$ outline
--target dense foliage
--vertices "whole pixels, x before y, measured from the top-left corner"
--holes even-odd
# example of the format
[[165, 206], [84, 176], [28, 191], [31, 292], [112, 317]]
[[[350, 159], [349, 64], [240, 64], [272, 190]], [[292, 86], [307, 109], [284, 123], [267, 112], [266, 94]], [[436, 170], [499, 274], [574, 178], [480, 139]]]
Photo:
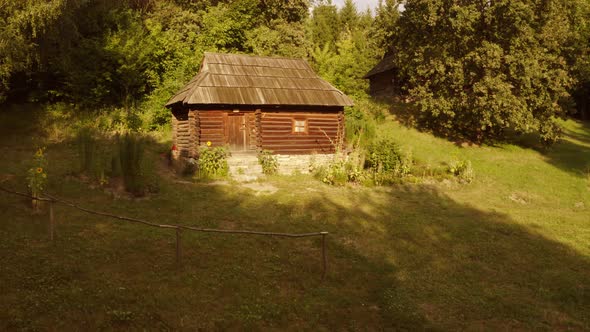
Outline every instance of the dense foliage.
[[396, 39], [392, 45], [396, 51], [398, 64], [409, 95], [415, 100], [421, 111], [420, 119], [424, 125], [444, 135], [465, 137], [476, 141], [503, 138], [507, 132], [525, 133], [538, 131], [544, 142], [551, 143], [560, 137], [559, 119], [566, 116], [572, 105], [571, 92], [577, 88], [574, 68], [584, 62], [572, 54], [580, 55], [587, 47], [588, 39], [580, 39], [585, 22], [580, 14], [584, 1], [556, 0], [547, 1], [517, 0], [484, 1], [408, 0], [399, 21]]
[[168, 123], [170, 114], [162, 105], [195, 74], [205, 51], [213, 51], [306, 58], [320, 75], [358, 101], [366, 100], [368, 83], [363, 77], [385, 53], [394, 54], [399, 76], [395, 80], [419, 107], [421, 124], [439, 133], [478, 141], [502, 139], [509, 133], [524, 133], [538, 131], [545, 142], [550, 143], [558, 139], [560, 131], [558, 119], [577, 109], [582, 117], [587, 116], [590, 82], [589, 47], [590, 33], [588, 0], [501, 0], [491, 1], [407, 0], [401, 13], [398, 0], [382, 0], [374, 11], [359, 12], [353, 0], [345, 0], [340, 8], [328, 0], [94, 0], [37, 0], [23, 1], [9, 0], [0, 4], [0, 102], [63, 102], [75, 105], [73, 111], [100, 109], [124, 115], [134, 129], [153, 129]]

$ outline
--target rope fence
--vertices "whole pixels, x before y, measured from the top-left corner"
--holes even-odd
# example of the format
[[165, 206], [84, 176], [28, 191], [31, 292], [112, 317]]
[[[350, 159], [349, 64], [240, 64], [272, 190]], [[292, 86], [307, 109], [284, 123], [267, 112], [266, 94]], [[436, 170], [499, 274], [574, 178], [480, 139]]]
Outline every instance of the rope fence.
[[49, 203], [49, 212], [48, 229], [50, 240], [53, 241], [55, 237], [55, 227], [54, 204], [58, 203], [90, 214], [107, 217], [133, 223], [137, 223], [153, 227], [171, 229], [175, 229], [176, 233], [176, 264], [180, 268], [182, 260], [182, 253], [181, 242], [183, 230], [198, 232], [232, 234], [270, 236], [275, 237], [290, 238], [321, 237], [322, 273], [322, 280], [325, 279], [327, 272], [326, 237], [329, 233], [324, 231], [320, 232], [304, 233], [295, 234], [291, 233], [269, 232], [260, 231], [219, 229], [203, 228], [174, 224], [159, 224], [140, 219], [117, 215], [99, 211], [92, 210], [78, 205], [72, 202], [64, 200], [48, 194], [44, 194], [45, 197], [35, 197], [28, 194], [7, 189], [0, 186], [0, 191], [10, 194], [19, 196], [33, 200], [41, 201]]

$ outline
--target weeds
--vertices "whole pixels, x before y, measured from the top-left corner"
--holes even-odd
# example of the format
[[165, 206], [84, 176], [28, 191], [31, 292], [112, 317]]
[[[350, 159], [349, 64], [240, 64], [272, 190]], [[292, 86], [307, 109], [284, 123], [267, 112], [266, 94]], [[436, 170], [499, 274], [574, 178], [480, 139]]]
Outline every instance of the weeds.
[[375, 136], [376, 132], [375, 127], [376, 129], [375, 121], [369, 116], [358, 108], [353, 107], [345, 110], [346, 123], [345, 132], [347, 141], [352, 142], [358, 142], [358, 145], [363, 146], [368, 145]]
[[[28, 171], [27, 179], [30, 192], [32, 197], [40, 197], [44, 189], [47, 182], [47, 175], [46, 171], [47, 161], [44, 152], [45, 148], [39, 148], [36, 152], [33, 159], [32, 166]], [[36, 212], [39, 208], [39, 200], [33, 200], [32, 202], [34, 211], [35, 210]]]
[[278, 172], [278, 168], [279, 166], [277, 158], [272, 153], [272, 151], [267, 150], [263, 150], [258, 153], [258, 160], [262, 168], [263, 173], [266, 175], [272, 175], [277, 173]]
[[81, 173], [90, 172], [94, 168], [97, 151], [96, 150], [97, 142], [96, 135], [95, 131], [91, 128], [87, 127], [83, 127], [78, 130], [77, 137], [78, 148], [79, 166], [79, 170]]
[[121, 136], [110, 136], [90, 127], [81, 127], [77, 135], [79, 164], [79, 170], [81, 174], [85, 174], [91, 181], [95, 181], [99, 186], [105, 186], [109, 184], [111, 179], [121, 177], [124, 184], [125, 190], [137, 196], [142, 196], [149, 192], [158, 191], [158, 186], [153, 175], [151, 163], [146, 159], [145, 150], [145, 139], [138, 134], [128, 133]]
[[471, 183], [475, 177], [473, 168], [472, 167], [471, 161], [467, 160], [462, 160], [460, 161], [455, 161], [451, 162], [448, 168], [448, 172], [458, 178], [460, 182]]
[[144, 143], [142, 138], [131, 134], [126, 134], [118, 139], [119, 156], [120, 160], [121, 170], [126, 190], [136, 195], [141, 196], [145, 194], [146, 190], [146, 186], [144, 174], [142, 167], [144, 156]]
[[400, 179], [410, 174], [413, 162], [411, 153], [403, 154], [396, 143], [390, 139], [382, 139], [382, 140], [375, 142], [368, 147], [366, 161], [365, 165], [371, 175], [373, 180], [377, 185], [390, 184], [401, 181]]

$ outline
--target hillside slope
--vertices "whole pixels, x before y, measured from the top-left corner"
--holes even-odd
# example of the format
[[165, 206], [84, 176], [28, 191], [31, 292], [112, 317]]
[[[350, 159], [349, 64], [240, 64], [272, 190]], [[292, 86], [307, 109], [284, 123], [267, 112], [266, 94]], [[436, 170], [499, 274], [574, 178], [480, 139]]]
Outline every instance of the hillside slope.
[[[89, 215], [62, 205], [56, 206], [57, 238], [52, 244], [47, 238], [47, 214], [32, 215], [27, 200], [0, 193], [0, 330], [156, 329], [181, 330], [249, 329], [380, 330], [388, 329], [485, 330], [590, 330], [590, 177], [590, 126], [568, 121], [565, 140], [546, 153], [518, 145], [463, 147], [387, 120], [377, 132], [393, 137], [421, 163], [436, 166], [455, 160], [471, 160], [477, 177], [470, 185], [425, 179], [424, 183], [371, 188], [327, 186], [309, 176], [273, 177], [254, 189], [231, 183], [194, 183], [162, 172], [159, 193], [143, 199], [128, 199], [88, 185], [76, 178], [76, 148], [71, 139], [49, 141], [37, 113], [0, 113], [0, 186], [25, 191], [25, 174], [36, 146], [47, 146], [49, 192], [89, 208], [161, 222], [221, 228], [290, 232], [328, 231], [328, 277], [321, 282], [320, 240], [287, 239], [217, 234], [185, 234], [183, 238], [183, 268], [177, 269], [174, 263], [174, 233]], [[167, 141], [149, 146], [154, 156], [170, 147]]]

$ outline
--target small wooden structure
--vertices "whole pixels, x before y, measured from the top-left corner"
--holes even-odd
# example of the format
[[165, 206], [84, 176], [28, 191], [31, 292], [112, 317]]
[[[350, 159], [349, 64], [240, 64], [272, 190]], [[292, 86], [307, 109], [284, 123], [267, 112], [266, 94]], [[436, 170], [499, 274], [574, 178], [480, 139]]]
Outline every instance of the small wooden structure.
[[172, 110], [173, 140], [181, 156], [196, 157], [200, 146], [228, 146], [232, 152], [270, 150], [277, 154], [293, 154], [334, 153], [335, 147], [343, 141], [344, 123], [343, 107], [353, 105], [353, 101], [337, 89], [316, 75], [305, 60], [298, 59], [211, 53], [205, 53], [199, 73], [165, 105]]
[[399, 94], [399, 88], [395, 81], [396, 75], [396, 68], [395, 68], [392, 55], [386, 54], [382, 60], [362, 78], [369, 79], [369, 92], [371, 96], [376, 98], [385, 97], [392, 97]]

